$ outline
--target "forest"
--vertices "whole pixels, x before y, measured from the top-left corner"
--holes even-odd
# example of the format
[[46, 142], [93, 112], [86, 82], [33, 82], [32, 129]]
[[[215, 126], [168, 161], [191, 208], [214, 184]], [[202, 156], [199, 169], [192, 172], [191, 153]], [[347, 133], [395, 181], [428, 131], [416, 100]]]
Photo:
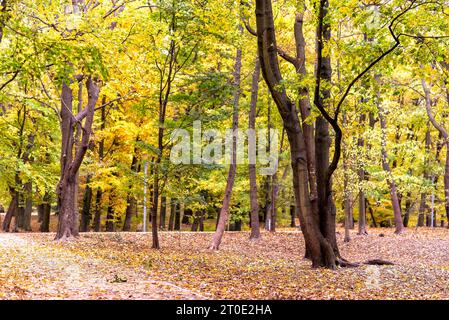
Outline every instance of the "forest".
[[449, 0], [0, 0], [0, 299], [445, 299], [449, 296]]

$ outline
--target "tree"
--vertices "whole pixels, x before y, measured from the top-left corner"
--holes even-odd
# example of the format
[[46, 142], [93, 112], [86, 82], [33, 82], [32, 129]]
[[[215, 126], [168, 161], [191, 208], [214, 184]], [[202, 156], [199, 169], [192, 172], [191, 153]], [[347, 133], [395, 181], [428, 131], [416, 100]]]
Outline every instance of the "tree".
[[[252, 158], [254, 159], [249, 159], [249, 165], [250, 199], [251, 213], [250, 217], [251, 223], [251, 232], [250, 239], [260, 239], [259, 214], [259, 209], [257, 195], [256, 165], [255, 162], [256, 159]], [[256, 110], [258, 91], [260, 71], [260, 65], [259, 60], [260, 59], [256, 58], [252, 82], [251, 97], [249, 117], [249, 129], [255, 130]], [[254, 148], [255, 151], [255, 141], [253, 141], [254, 144], [249, 145], [249, 149]]]
[[[229, 208], [237, 167], [237, 144], [238, 134], [236, 134], [238, 129], [239, 113], [240, 85], [242, 58], [242, 48], [237, 48], [236, 52], [233, 79], [234, 89], [232, 125], [233, 134], [232, 137], [232, 153], [230, 156], [230, 161], [228, 174], [226, 187], [223, 202], [220, 211], [216, 230], [209, 248], [212, 250], [218, 250], [222, 239], [228, 218]], [[243, 26], [239, 25], [240, 34], [243, 30]]]
[[[81, 112], [74, 116], [72, 111], [73, 97], [72, 90], [69, 83], [63, 82], [62, 86], [61, 101], [61, 129], [62, 135], [61, 158], [61, 177], [57, 189], [59, 213], [58, 230], [57, 228], [56, 239], [63, 240], [78, 236], [78, 209], [75, 205], [76, 192], [77, 188], [77, 174], [89, 145], [92, 128], [95, 106], [99, 98], [100, 88], [97, 82], [92, 76], [88, 76], [86, 82], [86, 87], [88, 95], [88, 100], [87, 104]], [[79, 148], [74, 150], [76, 144], [75, 137], [75, 128], [82, 125], [82, 136]], [[80, 82], [84, 80], [82, 76], [75, 79]], [[80, 123], [84, 120], [84, 124]]]

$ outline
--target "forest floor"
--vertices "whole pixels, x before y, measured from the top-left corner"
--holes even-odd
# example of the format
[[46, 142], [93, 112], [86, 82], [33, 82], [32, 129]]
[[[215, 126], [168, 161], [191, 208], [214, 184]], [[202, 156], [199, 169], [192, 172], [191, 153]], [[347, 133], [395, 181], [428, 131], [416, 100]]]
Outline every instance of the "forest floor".
[[449, 229], [410, 228], [402, 235], [393, 235], [393, 229], [369, 229], [369, 236], [357, 236], [355, 230], [351, 230], [351, 242], [343, 243], [343, 232], [339, 229], [338, 239], [342, 256], [353, 262], [362, 262], [372, 259], [390, 260], [395, 265], [377, 266], [365, 265], [355, 268], [340, 268], [336, 270], [312, 269], [309, 261], [303, 259], [304, 243], [300, 231], [281, 231], [274, 234], [263, 232], [261, 241], [248, 241], [249, 232], [229, 232], [225, 234], [221, 248], [217, 253], [207, 249], [212, 233], [170, 232], [160, 232], [161, 250], [151, 250], [151, 235], [147, 233], [84, 233], [76, 241], [58, 242], [53, 240], [54, 234], [27, 233], [13, 234], [0, 233], [0, 298], [7, 299], [246, 299], [449, 299]]

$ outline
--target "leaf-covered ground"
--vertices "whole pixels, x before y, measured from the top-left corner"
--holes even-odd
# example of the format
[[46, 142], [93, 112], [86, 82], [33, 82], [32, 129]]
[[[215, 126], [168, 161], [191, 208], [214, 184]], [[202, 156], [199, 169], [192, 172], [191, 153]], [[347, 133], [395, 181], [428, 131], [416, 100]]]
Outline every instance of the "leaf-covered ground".
[[44, 299], [55, 298], [90, 299], [301, 299], [449, 299], [449, 230], [441, 228], [423, 229], [409, 229], [401, 236], [394, 235], [392, 229], [371, 229], [368, 236], [357, 236], [353, 230], [351, 243], [344, 243], [338, 234], [342, 255], [350, 261], [359, 262], [377, 258], [395, 262], [392, 266], [363, 266], [356, 268], [344, 268], [334, 271], [322, 269], [311, 269], [309, 261], [303, 259], [304, 245], [301, 233], [297, 231], [285, 231], [272, 234], [263, 232], [261, 241], [255, 242], [249, 241], [247, 232], [226, 232], [220, 251], [214, 252], [207, 250], [212, 233], [160, 232], [162, 250], [151, 250], [151, 235], [142, 233], [118, 233], [82, 234], [78, 241], [60, 242], [53, 241], [54, 234], [0, 234], [0, 298]]

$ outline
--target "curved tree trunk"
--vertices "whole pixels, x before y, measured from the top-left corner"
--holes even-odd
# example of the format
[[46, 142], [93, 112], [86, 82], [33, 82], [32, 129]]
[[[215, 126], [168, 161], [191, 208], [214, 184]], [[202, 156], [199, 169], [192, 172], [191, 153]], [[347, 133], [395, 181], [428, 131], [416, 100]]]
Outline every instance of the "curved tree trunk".
[[[232, 144], [232, 152], [225, 191], [224, 197], [218, 220], [217, 227], [210, 245], [208, 249], [214, 250], [218, 250], [223, 236], [228, 218], [230, 202], [237, 168], [237, 138], [233, 133]], [[234, 90], [233, 113], [233, 122], [232, 129], [235, 134], [238, 127], [238, 117], [240, 93], [240, 83], [242, 60], [242, 50], [238, 47], [236, 55], [234, 69]], [[240, 33], [243, 31], [243, 27], [239, 26]]]
[[307, 148], [306, 142], [296, 108], [280, 84], [282, 82], [282, 78], [279, 67], [278, 55], [271, 2], [270, 0], [256, 0], [256, 15], [259, 57], [261, 64], [262, 74], [281, 115], [290, 145], [293, 182], [296, 205], [299, 209], [300, 222], [308, 251], [314, 267], [324, 266], [330, 268], [335, 268], [338, 261], [334, 249], [328, 239], [324, 236], [320, 227], [318, 212], [314, 212], [311, 202], [309, 187], [309, 182]]
[[[445, 207], [445, 209], [448, 221], [449, 223], [449, 134], [445, 128], [440, 124], [436, 120], [432, 112], [432, 104], [430, 95], [430, 91], [424, 79], [422, 81], [422, 85], [426, 100], [426, 111], [430, 121], [432, 124], [438, 131], [444, 140], [445, 141], [446, 151], [445, 167], [444, 180]], [[449, 92], [447, 95], [448, 105], [449, 103]]]

